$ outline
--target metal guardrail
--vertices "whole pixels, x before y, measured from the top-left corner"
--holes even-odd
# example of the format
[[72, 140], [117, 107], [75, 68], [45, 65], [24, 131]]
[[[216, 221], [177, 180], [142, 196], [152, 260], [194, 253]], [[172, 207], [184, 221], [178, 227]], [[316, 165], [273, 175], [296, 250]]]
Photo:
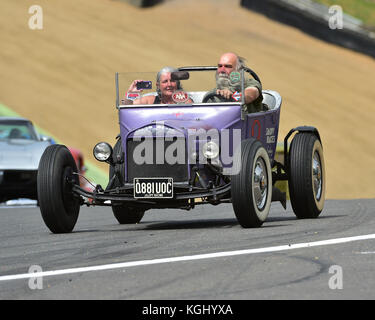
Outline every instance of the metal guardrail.
[[241, 0], [241, 6], [260, 13], [272, 19], [295, 27], [313, 36], [328, 42], [366, 54], [375, 58], [375, 32], [364, 25], [362, 21], [345, 13], [344, 7], [342, 8], [343, 28], [330, 29], [330, 19], [333, 18], [333, 14], [329, 7], [323, 4], [318, 3], [311, 0]]
[[[329, 17], [328, 11], [329, 7], [328, 6], [311, 0], [280, 0], [278, 1], [284, 2], [297, 7], [302, 10], [306, 10], [310, 12], [310, 13], [321, 17], [328, 21]], [[356, 18], [344, 13], [344, 25], [345, 23], [349, 28], [353, 27], [355, 28], [362, 25], [362, 21]]]
[[116, 0], [119, 1], [126, 2], [137, 7], [143, 8], [148, 7], [149, 7], [153, 6], [162, 2], [164, 0]]
[[[289, 5], [294, 6], [300, 10], [305, 11], [322, 19], [328, 22], [330, 18], [329, 10], [329, 6], [310, 0], [280, 0], [278, 1], [283, 2]], [[371, 38], [375, 38], [375, 33], [367, 29], [361, 20], [350, 15], [345, 12], [343, 7], [343, 22], [344, 28], [350, 29], [350, 30], [366, 34]]]

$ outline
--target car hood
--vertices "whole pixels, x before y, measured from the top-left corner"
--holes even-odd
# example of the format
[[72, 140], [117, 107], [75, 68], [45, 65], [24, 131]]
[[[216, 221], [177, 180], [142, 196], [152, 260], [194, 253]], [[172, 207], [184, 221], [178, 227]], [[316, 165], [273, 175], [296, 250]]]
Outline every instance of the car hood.
[[231, 127], [236, 123], [240, 121], [241, 114], [240, 107], [234, 106], [228, 106], [226, 107], [188, 107], [170, 108], [138, 109], [122, 109], [120, 112], [120, 122], [122, 135], [130, 133], [127, 137], [128, 138], [132, 137], [135, 131], [140, 128], [152, 125], [162, 125], [176, 129], [185, 134], [190, 130], [198, 130], [203, 129], [205, 130], [216, 129], [220, 130], [226, 128]]
[[10, 140], [0, 141], [0, 170], [37, 170], [39, 163], [41, 157], [46, 147], [51, 144], [47, 141], [36, 141], [20, 139], [8, 139]]

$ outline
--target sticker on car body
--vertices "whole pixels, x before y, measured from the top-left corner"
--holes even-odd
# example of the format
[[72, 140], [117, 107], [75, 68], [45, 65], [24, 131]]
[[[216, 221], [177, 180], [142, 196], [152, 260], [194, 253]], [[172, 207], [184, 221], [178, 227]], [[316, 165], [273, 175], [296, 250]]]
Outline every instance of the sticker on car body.
[[173, 101], [176, 103], [184, 103], [189, 100], [189, 96], [186, 92], [182, 91], [175, 91], [172, 96]]
[[136, 92], [127, 92], [126, 97], [129, 100], [134, 100], [140, 98], [140, 94]]
[[236, 91], [232, 94], [232, 98], [236, 101], [240, 101], [242, 96], [241, 92]]

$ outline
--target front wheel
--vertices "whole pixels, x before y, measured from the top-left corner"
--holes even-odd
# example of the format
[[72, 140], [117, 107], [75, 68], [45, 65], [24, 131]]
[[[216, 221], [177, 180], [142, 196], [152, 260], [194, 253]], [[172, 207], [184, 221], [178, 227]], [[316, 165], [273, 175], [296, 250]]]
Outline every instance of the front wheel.
[[319, 216], [324, 207], [326, 186], [325, 165], [321, 143], [315, 134], [311, 133], [297, 133], [293, 139], [290, 146], [289, 159], [289, 188], [290, 198], [293, 210], [297, 218], [315, 218]]
[[270, 162], [267, 152], [259, 141], [252, 138], [242, 141], [241, 146], [241, 152], [237, 151], [234, 160], [234, 167], [237, 173], [231, 177], [231, 187], [232, 203], [235, 214], [240, 225], [245, 228], [256, 227], [260, 227], [266, 219], [269, 213], [272, 199], [272, 176]]
[[47, 147], [42, 156], [39, 164], [37, 180], [38, 201], [43, 219], [47, 227], [54, 233], [67, 233], [72, 231], [77, 221], [80, 208], [80, 199], [73, 194], [72, 189], [73, 184], [79, 185], [79, 180], [78, 176], [73, 174], [77, 169], [75, 161], [68, 148], [62, 145], [55, 144]]

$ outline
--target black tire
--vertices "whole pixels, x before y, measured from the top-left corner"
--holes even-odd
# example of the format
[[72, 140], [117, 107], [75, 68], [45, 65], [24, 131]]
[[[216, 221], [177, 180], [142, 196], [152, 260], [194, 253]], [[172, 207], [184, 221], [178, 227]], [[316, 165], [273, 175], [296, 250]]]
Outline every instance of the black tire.
[[289, 154], [289, 181], [288, 179], [290, 198], [293, 210], [297, 218], [317, 218], [323, 209], [325, 200], [326, 181], [325, 170], [325, 166], [322, 147], [321, 143], [316, 135], [312, 133], [304, 133], [297, 133], [291, 142]]
[[80, 207], [80, 199], [73, 194], [71, 189], [71, 185], [67, 180], [73, 180], [75, 184], [79, 185], [79, 179], [77, 175], [71, 174], [77, 171], [76, 163], [68, 148], [62, 145], [52, 145], [47, 147], [42, 156], [39, 164], [37, 180], [38, 201], [43, 219], [47, 227], [54, 233], [67, 233], [72, 231], [78, 218]]
[[144, 215], [145, 211], [141, 209], [132, 207], [128, 207], [127, 205], [114, 205], [113, 207], [112, 205], [112, 210], [115, 217], [120, 224], [135, 224], [140, 222]]
[[234, 167], [237, 174], [233, 175], [231, 181], [231, 189], [232, 205], [237, 219], [241, 226], [245, 228], [249, 228], [260, 227], [266, 219], [270, 209], [272, 197], [272, 176], [269, 158], [266, 150], [258, 140], [252, 138], [242, 141], [241, 146], [241, 154], [238, 150], [234, 157]]

